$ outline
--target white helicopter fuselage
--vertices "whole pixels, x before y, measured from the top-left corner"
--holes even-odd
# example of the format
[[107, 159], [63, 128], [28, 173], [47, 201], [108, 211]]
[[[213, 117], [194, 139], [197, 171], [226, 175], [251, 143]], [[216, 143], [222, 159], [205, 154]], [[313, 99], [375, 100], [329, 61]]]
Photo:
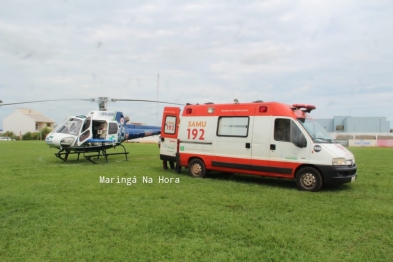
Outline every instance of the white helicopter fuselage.
[[93, 143], [112, 143], [114, 144], [122, 142], [121, 137], [122, 126], [124, 126], [124, 119], [122, 123], [117, 122], [115, 118], [117, 112], [103, 111], [92, 111], [86, 116], [76, 116], [70, 117], [63, 123], [49, 134], [47, 135], [46, 140], [47, 145], [60, 149], [75, 149], [83, 147], [93, 146]]

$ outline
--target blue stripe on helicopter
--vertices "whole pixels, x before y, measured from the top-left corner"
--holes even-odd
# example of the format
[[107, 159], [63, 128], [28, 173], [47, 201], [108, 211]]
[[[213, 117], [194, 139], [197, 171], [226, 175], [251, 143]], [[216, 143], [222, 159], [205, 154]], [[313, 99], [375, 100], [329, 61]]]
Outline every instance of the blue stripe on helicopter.
[[112, 143], [116, 141], [112, 140], [109, 140], [101, 139], [90, 139], [85, 142], [108, 142]]

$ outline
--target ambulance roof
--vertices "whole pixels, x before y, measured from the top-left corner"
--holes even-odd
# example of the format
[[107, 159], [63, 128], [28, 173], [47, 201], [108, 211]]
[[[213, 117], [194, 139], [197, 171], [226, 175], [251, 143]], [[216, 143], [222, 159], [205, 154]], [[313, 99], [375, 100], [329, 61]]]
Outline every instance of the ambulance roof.
[[312, 105], [302, 104], [296, 104], [290, 105], [277, 102], [254, 102], [252, 103], [237, 103], [215, 104], [211, 103], [195, 105], [189, 105], [191, 104], [185, 106], [182, 115], [185, 116], [284, 116], [296, 118], [306, 118], [308, 113], [316, 107]]

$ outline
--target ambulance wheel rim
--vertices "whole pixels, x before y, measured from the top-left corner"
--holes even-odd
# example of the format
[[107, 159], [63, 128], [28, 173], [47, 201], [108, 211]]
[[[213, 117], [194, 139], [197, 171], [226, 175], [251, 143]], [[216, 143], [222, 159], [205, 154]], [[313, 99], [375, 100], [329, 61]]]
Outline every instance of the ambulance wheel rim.
[[316, 181], [316, 180], [315, 176], [311, 173], [307, 173], [303, 175], [301, 181], [303, 185], [303, 186], [308, 187], [313, 187], [315, 185]]
[[189, 167], [189, 175], [192, 175], [190, 176], [198, 178], [202, 178], [204, 177], [206, 173], [206, 169], [204, 163], [201, 159], [194, 159], [190, 162]]
[[318, 170], [312, 167], [304, 167], [299, 170], [298, 171], [296, 177], [296, 184], [297, 186], [300, 190], [311, 191], [315, 192], [320, 190], [323, 184], [323, 179], [321, 175]]
[[202, 168], [199, 164], [195, 164], [192, 166], [192, 170], [193, 174], [198, 175], [201, 173], [202, 169]]

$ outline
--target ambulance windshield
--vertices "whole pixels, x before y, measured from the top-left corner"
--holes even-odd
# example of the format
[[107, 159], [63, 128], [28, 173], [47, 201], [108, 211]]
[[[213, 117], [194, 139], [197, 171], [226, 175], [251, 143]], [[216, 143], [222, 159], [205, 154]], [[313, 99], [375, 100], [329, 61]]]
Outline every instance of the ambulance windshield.
[[331, 143], [334, 141], [333, 140], [323, 127], [317, 122], [315, 120], [307, 118], [299, 118], [298, 120], [300, 124], [304, 127], [314, 142], [323, 143], [323, 142], [327, 143]]

